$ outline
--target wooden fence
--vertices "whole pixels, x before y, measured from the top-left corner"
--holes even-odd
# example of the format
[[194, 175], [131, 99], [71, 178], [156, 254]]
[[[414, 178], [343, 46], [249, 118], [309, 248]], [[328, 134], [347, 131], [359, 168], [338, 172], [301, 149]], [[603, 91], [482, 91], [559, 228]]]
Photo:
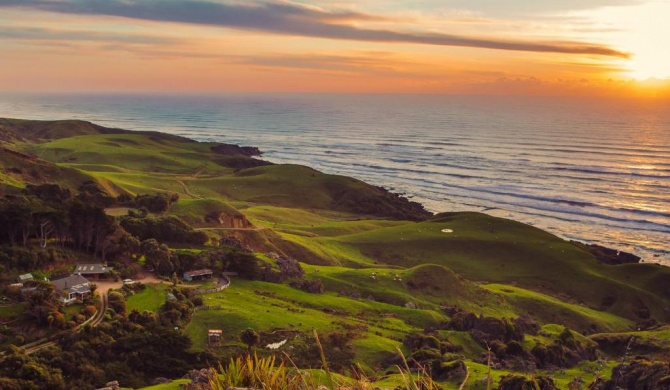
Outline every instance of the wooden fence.
[[219, 292], [229, 287], [230, 283], [230, 279], [225, 276], [223, 276], [219, 279], [223, 281], [223, 283], [218, 283], [217, 286], [209, 289], [195, 289], [194, 292], [197, 295], [201, 295], [210, 293]]

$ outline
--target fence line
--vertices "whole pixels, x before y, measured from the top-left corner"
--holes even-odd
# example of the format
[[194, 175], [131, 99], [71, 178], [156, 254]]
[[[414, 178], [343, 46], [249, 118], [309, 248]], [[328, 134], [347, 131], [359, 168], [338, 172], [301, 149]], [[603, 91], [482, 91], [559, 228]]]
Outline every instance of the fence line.
[[224, 283], [219, 285], [216, 287], [209, 289], [195, 289], [193, 294], [200, 295], [206, 294], [210, 293], [219, 292], [229, 287], [230, 283], [230, 279], [225, 276], [222, 276], [221, 279], [224, 280]]
[[195, 311], [202, 310], [218, 310], [222, 308], [222, 305], [209, 305], [205, 306], [198, 306], [194, 308]]

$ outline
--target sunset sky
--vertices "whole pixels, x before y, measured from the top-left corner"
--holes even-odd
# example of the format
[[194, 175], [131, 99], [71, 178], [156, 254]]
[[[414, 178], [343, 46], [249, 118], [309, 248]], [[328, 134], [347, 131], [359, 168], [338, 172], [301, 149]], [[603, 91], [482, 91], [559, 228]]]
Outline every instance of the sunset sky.
[[536, 1], [508, 0], [393, 0], [247, 1], [203, 0], [0, 0], [0, 91], [20, 92], [175, 91], [191, 92], [260, 91], [359, 92], [670, 96], [670, 0], [558, 0]]

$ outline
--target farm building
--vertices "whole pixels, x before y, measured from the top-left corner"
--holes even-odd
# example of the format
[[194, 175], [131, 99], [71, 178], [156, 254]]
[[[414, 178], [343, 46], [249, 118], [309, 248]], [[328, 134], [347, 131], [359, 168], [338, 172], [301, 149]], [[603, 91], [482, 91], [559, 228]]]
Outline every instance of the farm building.
[[63, 278], [51, 281], [57, 291], [59, 291], [61, 295], [60, 299], [62, 303], [69, 304], [78, 300], [82, 300], [88, 297], [91, 293], [89, 280], [80, 275], [73, 275]]
[[209, 269], [203, 269], [199, 270], [195, 270], [184, 272], [183, 276], [183, 280], [188, 281], [192, 281], [208, 279], [212, 277], [213, 273], [213, 271]]
[[208, 342], [209, 346], [220, 346], [222, 335], [222, 330], [213, 329], [209, 329], [211, 330], [208, 330]]
[[98, 279], [107, 275], [113, 268], [101, 263], [91, 263], [87, 264], [76, 264], [73, 274], [81, 275], [87, 277], [87, 278]]

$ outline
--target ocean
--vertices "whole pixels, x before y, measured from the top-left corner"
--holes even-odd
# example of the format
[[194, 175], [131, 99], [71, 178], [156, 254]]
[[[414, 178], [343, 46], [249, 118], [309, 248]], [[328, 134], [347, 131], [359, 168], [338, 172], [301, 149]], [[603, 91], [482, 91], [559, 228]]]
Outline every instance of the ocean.
[[432, 211], [479, 211], [528, 223], [567, 239], [599, 244], [640, 255], [644, 261], [670, 265], [670, 109], [667, 101], [606, 100], [560, 97], [506, 97], [415, 95], [278, 94], [136, 95], [0, 95], [0, 117], [35, 119], [84, 119], [106, 126], [137, 130], [157, 130], [196, 139], [260, 147], [264, 159], [278, 163], [296, 163], [311, 166], [324, 172], [352, 176], [406, 195]]

